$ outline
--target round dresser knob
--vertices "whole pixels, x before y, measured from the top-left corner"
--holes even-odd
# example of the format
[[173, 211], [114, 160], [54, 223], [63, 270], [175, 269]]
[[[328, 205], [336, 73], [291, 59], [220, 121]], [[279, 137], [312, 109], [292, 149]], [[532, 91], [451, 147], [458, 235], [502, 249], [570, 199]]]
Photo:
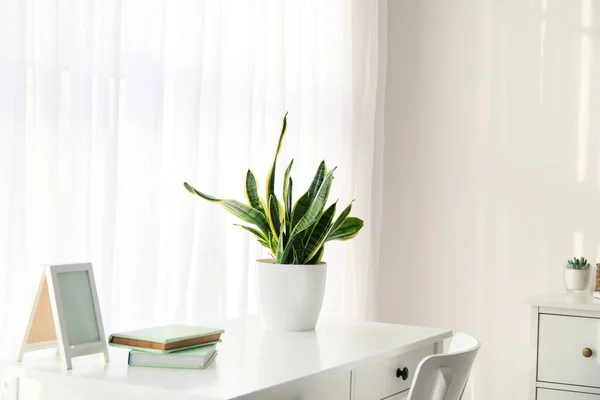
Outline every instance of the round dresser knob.
[[396, 377], [398, 378], [402, 377], [403, 380], [407, 380], [409, 375], [409, 371], [408, 368], [404, 367], [403, 369], [398, 368], [396, 371]]
[[593, 353], [591, 349], [587, 347], [582, 350], [582, 355], [586, 358], [587, 358], [591, 357]]

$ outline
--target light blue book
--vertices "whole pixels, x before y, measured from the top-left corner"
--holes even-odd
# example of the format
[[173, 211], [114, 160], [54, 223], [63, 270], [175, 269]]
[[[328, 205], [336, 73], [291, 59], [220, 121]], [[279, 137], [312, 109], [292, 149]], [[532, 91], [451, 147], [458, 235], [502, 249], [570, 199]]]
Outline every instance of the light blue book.
[[199, 369], [203, 369], [207, 367], [217, 355], [216, 345], [208, 345], [206, 346], [164, 354], [151, 353], [135, 350], [130, 350], [129, 354], [128, 363], [131, 366], [156, 367], [167, 368]]

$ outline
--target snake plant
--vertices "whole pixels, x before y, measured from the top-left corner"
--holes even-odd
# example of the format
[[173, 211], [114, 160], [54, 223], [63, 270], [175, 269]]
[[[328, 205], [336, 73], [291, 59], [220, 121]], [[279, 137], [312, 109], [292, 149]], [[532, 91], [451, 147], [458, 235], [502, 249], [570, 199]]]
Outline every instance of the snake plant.
[[590, 265], [585, 257], [580, 257], [579, 259], [575, 257], [575, 258], [568, 260], [566, 267], [567, 269], [571, 269], [580, 270], [589, 269]]
[[326, 242], [336, 240], [346, 240], [354, 238], [363, 226], [363, 220], [349, 215], [352, 207], [352, 202], [335, 218], [337, 202], [326, 207], [335, 169], [328, 171], [325, 162], [321, 162], [309, 188], [294, 204], [293, 199], [293, 181], [291, 175], [293, 160], [288, 165], [284, 174], [281, 202], [275, 192], [275, 176], [278, 157], [287, 128], [287, 112], [283, 119], [282, 127], [273, 162], [267, 178], [265, 198], [259, 196], [256, 178], [251, 170], [247, 170], [245, 186], [246, 203], [235, 200], [221, 199], [200, 192], [185, 181], [184, 186], [188, 191], [208, 201], [220, 204], [224, 209], [250, 225], [237, 225], [255, 236], [260, 244], [270, 250], [272, 256], [277, 264], [317, 264], [321, 262]]

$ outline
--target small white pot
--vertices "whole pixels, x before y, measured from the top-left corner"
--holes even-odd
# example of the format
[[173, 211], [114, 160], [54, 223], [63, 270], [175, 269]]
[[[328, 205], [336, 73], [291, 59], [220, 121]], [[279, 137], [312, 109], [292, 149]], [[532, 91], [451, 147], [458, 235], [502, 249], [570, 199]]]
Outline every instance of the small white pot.
[[572, 291], [579, 292], [587, 290], [589, 280], [590, 272], [590, 268], [580, 270], [565, 268], [564, 271], [564, 279], [565, 287], [568, 291]]
[[315, 265], [305, 265], [275, 264], [271, 259], [257, 260], [256, 269], [258, 303], [263, 324], [266, 329], [284, 331], [309, 331], [314, 330], [321, 310], [326, 282], [326, 276], [327, 264], [323, 262]]

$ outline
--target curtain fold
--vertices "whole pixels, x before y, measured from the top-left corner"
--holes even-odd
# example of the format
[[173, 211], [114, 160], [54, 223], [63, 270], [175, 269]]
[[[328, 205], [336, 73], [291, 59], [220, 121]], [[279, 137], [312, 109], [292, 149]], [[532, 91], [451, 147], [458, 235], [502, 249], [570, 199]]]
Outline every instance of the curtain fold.
[[170, 322], [194, 323], [255, 313], [254, 260], [265, 256], [264, 250], [243, 231], [232, 225], [235, 220], [219, 207], [191, 196], [181, 187], [184, 180], [216, 196], [244, 199], [243, 185], [247, 167], [255, 171], [262, 191], [284, 113], [289, 110], [289, 131], [280, 157], [279, 172], [294, 157], [294, 188], [307, 188], [320, 160], [338, 168], [330, 199], [344, 205], [355, 199], [355, 214], [365, 219], [366, 227], [355, 241], [329, 244], [325, 253], [329, 274], [323, 314], [369, 317], [378, 252], [380, 187], [372, 182], [382, 151], [382, 133], [378, 103], [385, 77], [379, 64], [386, 51], [380, 44], [383, 3], [355, 0], [309, 1], [254, 1], [10, 0], [0, 4], [0, 335], [5, 351], [14, 351], [25, 327], [43, 264], [92, 261], [95, 273], [106, 331]]

